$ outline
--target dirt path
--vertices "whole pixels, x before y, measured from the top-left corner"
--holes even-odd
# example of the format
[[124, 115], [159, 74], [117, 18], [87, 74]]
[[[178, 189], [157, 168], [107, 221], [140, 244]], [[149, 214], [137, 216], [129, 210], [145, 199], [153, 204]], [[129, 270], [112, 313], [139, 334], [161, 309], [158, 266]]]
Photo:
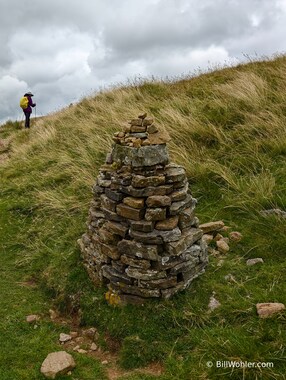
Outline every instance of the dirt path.
[[[159, 363], [152, 363], [146, 367], [133, 370], [125, 370], [119, 367], [119, 357], [120, 343], [107, 334], [105, 335], [104, 339], [108, 350], [103, 350], [97, 345], [99, 336], [96, 327], [83, 328], [79, 327], [79, 320], [76, 316], [72, 319], [67, 319], [66, 317], [60, 316], [54, 310], [50, 310], [50, 314], [52, 322], [63, 327], [69, 326], [72, 339], [65, 343], [59, 344], [63, 349], [70, 351], [68, 352], [74, 351], [78, 352], [98, 360], [105, 368], [109, 380], [116, 380], [125, 376], [129, 376], [133, 374], [141, 374], [159, 377], [163, 372], [163, 366]], [[91, 350], [92, 345], [95, 345], [97, 349]]]

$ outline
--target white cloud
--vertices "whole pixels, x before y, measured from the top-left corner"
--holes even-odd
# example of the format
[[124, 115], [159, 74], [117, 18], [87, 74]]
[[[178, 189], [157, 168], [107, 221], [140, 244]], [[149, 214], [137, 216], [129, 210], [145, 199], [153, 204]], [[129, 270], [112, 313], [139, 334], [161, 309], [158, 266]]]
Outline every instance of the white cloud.
[[213, 66], [220, 64], [232, 64], [236, 62], [236, 60], [231, 59], [226, 49], [222, 47], [212, 45], [205, 49], [184, 50], [179, 52], [175, 55], [170, 54], [170, 55], [166, 61], [165, 56], [161, 57], [159, 56], [151, 62], [150, 73], [151, 75], [153, 73], [158, 76], [160, 75], [165, 76], [175, 76], [179, 74], [188, 74], [199, 68], [205, 70]]
[[[9, 75], [5, 75], [0, 78], [0, 87], [2, 89], [1, 109], [1, 113], [4, 115], [3, 120], [7, 120], [10, 115], [19, 115], [19, 94], [24, 92], [28, 85], [23, 81], [21, 81], [16, 78]], [[16, 112], [15, 114], [15, 110], [17, 110]]]

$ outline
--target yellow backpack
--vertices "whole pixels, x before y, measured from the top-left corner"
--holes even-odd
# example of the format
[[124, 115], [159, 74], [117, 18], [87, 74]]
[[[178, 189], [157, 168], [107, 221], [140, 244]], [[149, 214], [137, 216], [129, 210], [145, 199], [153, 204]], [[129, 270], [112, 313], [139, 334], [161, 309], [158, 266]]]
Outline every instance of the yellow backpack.
[[29, 101], [27, 97], [23, 96], [20, 100], [20, 107], [24, 110], [28, 107]]

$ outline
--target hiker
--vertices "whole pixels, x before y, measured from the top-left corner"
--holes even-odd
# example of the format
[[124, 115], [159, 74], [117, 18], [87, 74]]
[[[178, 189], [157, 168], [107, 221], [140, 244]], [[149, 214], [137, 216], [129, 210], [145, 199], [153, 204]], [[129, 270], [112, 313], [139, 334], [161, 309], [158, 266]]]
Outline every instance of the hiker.
[[36, 107], [36, 103], [33, 103], [32, 98], [34, 95], [30, 92], [26, 92], [28, 93], [25, 93], [23, 98], [21, 98], [20, 105], [25, 115], [25, 128], [30, 128], [30, 118], [32, 111], [32, 107]]

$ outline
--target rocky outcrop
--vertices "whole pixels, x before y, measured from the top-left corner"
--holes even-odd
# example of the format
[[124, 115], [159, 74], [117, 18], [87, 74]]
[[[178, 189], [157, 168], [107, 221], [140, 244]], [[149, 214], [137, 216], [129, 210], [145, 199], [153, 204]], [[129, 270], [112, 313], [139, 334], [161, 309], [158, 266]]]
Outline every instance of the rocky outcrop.
[[114, 136], [115, 143], [111, 153], [107, 155], [106, 163], [101, 167], [93, 191], [94, 195], [89, 212], [88, 230], [79, 241], [87, 270], [93, 280], [107, 285], [109, 289], [106, 296], [110, 303], [123, 303], [130, 302], [141, 303], [147, 298], [168, 298], [179, 291], [187, 288], [193, 279], [203, 272], [207, 264], [207, 245], [202, 238], [203, 232], [199, 227], [199, 222], [195, 215], [196, 201], [189, 192], [188, 182], [184, 168], [174, 163], [170, 163], [166, 144], [169, 139], [168, 134], [154, 124], [153, 120], [141, 114], [137, 119], [133, 119], [123, 132], [117, 132]]

